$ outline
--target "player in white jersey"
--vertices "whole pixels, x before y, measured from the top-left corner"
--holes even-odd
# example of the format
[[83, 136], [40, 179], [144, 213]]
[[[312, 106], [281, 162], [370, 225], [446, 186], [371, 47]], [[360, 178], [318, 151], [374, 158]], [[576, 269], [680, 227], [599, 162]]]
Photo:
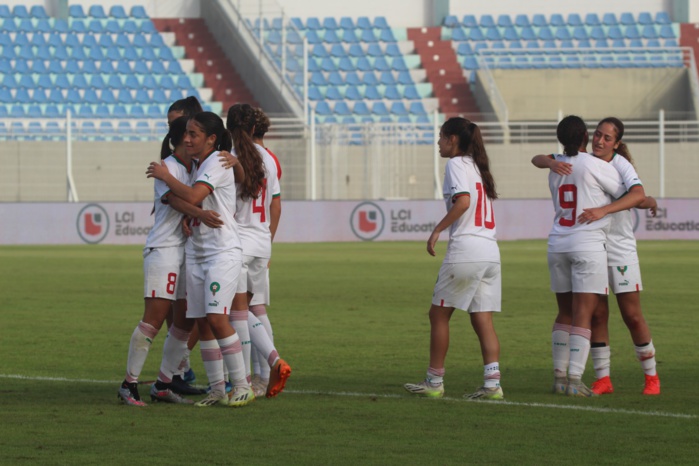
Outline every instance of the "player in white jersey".
[[503, 399], [504, 395], [500, 384], [499, 358], [500, 346], [493, 324], [493, 313], [501, 311], [501, 278], [500, 255], [496, 239], [495, 220], [492, 204], [497, 195], [481, 133], [477, 125], [463, 118], [451, 118], [442, 125], [438, 143], [440, 156], [448, 158], [443, 185], [447, 213], [437, 225], [427, 241], [427, 252], [433, 256], [441, 232], [449, 227], [449, 241], [446, 254], [440, 269], [429, 312], [431, 326], [430, 345], [430, 362], [425, 380], [415, 384], [404, 384], [405, 390], [421, 396], [442, 397], [444, 392], [445, 361], [449, 343], [449, 321], [456, 308], [467, 311], [481, 347], [484, 370], [484, 385], [475, 392], [466, 396], [472, 399]]
[[241, 337], [248, 376], [251, 375], [250, 364], [251, 344], [245, 345], [244, 335], [249, 336], [249, 341], [259, 349], [270, 368], [270, 377], [266, 388], [263, 392], [260, 385], [256, 386], [256, 396], [263, 393], [269, 398], [274, 397], [282, 391], [291, 372], [289, 365], [280, 357], [264, 326], [257, 317], [249, 312], [249, 305], [254, 294], [265, 294], [268, 264], [271, 258], [273, 234], [276, 230], [281, 212], [280, 188], [274, 161], [264, 149], [251, 140], [256, 121], [254, 108], [247, 104], [236, 104], [229, 109], [227, 117], [227, 127], [231, 133], [236, 156], [246, 172], [246, 179], [237, 186], [236, 220], [238, 224], [243, 250], [243, 264], [241, 276], [233, 303], [231, 322]]
[[[644, 395], [660, 395], [660, 383], [656, 368], [655, 349], [653, 344], [650, 330], [641, 310], [640, 293], [642, 289], [641, 274], [634, 232], [634, 219], [631, 211], [625, 210], [612, 215], [611, 226], [607, 239], [608, 269], [610, 286], [616, 297], [622, 317], [631, 335], [637, 358], [640, 362], [645, 374]], [[592, 149], [593, 155], [609, 163], [620, 173], [627, 191], [637, 190], [643, 192], [643, 186], [632, 164], [630, 152], [622, 140], [624, 129], [623, 122], [613, 116], [600, 120], [593, 136]], [[608, 328], [609, 308], [606, 296], [601, 299], [593, 319], [592, 326], [591, 354], [597, 378], [591, 388], [596, 394], [609, 394], [614, 392], [610, 376], [610, 350]], [[645, 201], [637, 207], [649, 209], [654, 216], [658, 205], [653, 197], [646, 197]], [[595, 212], [590, 212], [591, 220], [600, 215]]]
[[549, 187], [554, 205], [555, 215], [548, 243], [548, 259], [552, 290], [556, 295], [559, 310], [552, 333], [552, 349], [554, 364], [554, 393], [567, 393], [570, 396], [591, 396], [595, 394], [581, 381], [590, 349], [591, 327], [592, 316], [601, 295], [607, 295], [607, 260], [605, 248], [606, 234], [611, 219], [605, 218], [590, 224], [585, 217], [586, 209], [598, 207], [607, 214], [634, 207], [643, 200], [643, 196], [631, 193], [618, 200], [626, 191], [618, 173], [614, 168], [584, 151], [588, 141], [588, 133], [584, 122], [579, 117], [570, 115], [558, 124], [557, 137], [565, 149], [564, 155], [546, 156], [536, 156], [532, 161], [536, 166], [550, 168]]
[[[145, 313], [132, 335], [129, 348], [126, 377], [118, 392], [118, 397], [128, 405], [145, 406], [138, 393], [137, 383], [150, 347], [172, 306], [176, 302], [175, 322], [171, 327], [164, 346], [161, 367], [157, 382], [152, 386], [151, 397], [155, 400], [174, 402], [186, 402], [173, 388], [173, 375], [179, 364], [186, 347], [187, 338], [195, 322], [185, 318], [184, 291], [184, 246], [186, 239], [181, 228], [182, 212], [215, 228], [222, 225], [215, 211], [206, 211], [185, 202], [173, 195], [165, 183], [155, 179], [154, 188], [154, 224], [148, 235], [144, 250], [144, 287]], [[173, 121], [168, 134], [163, 142], [163, 147], [173, 145], [175, 151], [163, 161], [175, 178], [190, 185], [196, 173], [196, 166], [184, 149], [183, 140], [187, 122], [186, 117]]]
[[[162, 164], [152, 163], [148, 171], [148, 175], [163, 180], [175, 194], [191, 204], [214, 210], [220, 213], [223, 224], [220, 229], [212, 229], [195, 221], [191, 227], [192, 233], [185, 247], [187, 270], [187, 317], [196, 318], [199, 326], [202, 357], [211, 389], [208, 396], [195, 405], [200, 406], [209, 406], [220, 402], [234, 407], [243, 406], [254, 400], [255, 396], [245, 375], [241, 341], [229, 322], [232, 300], [235, 293], [242, 263], [242, 249], [235, 220], [236, 180], [243, 179], [245, 175], [240, 166], [235, 166], [233, 170], [227, 170], [220, 163], [218, 157], [219, 151], [232, 149], [230, 133], [226, 130], [220, 117], [210, 112], [202, 112], [189, 119], [184, 143], [190, 156], [199, 160], [199, 167], [194, 185], [190, 187], [176, 180]], [[227, 368], [234, 386], [233, 392], [227, 397], [223, 373], [223, 363]]]

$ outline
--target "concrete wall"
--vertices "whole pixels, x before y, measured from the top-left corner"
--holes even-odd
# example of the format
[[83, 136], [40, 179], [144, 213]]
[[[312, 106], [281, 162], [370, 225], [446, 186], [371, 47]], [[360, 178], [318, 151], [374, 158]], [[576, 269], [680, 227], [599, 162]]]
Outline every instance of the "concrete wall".
[[[318, 199], [367, 199], [390, 198], [433, 199], [434, 187], [433, 149], [430, 145], [412, 146], [402, 145], [362, 146], [318, 145]], [[73, 146], [74, 175], [80, 202], [152, 201], [153, 197], [152, 182], [144, 176], [149, 162], [159, 159], [159, 147], [157, 143], [126, 142], [122, 143], [76, 142]], [[0, 142], [3, 166], [0, 176], [0, 202], [54, 202], [66, 200], [66, 175], [65, 146], [47, 142]], [[549, 196], [545, 170], [536, 170], [529, 162], [535, 154], [557, 152], [557, 144], [552, 140], [550, 144], [488, 144], [487, 148], [500, 197], [506, 199], [545, 198]], [[695, 181], [699, 169], [699, 143], [666, 143], [666, 197], [685, 198], [699, 198], [699, 184]], [[306, 199], [309, 191], [306, 141], [302, 139], [287, 140], [269, 140], [266, 145], [278, 155], [283, 170], [282, 197], [288, 200]], [[634, 157], [636, 166], [649, 194], [657, 196], [660, 188], [657, 144], [632, 144], [630, 148]], [[444, 160], [440, 160], [439, 173], [440, 182], [443, 175]]]
[[535, 120], [555, 120], [560, 109], [564, 114], [578, 114], [590, 121], [613, 115], [625, 120], [657, 119], [659, 110], [684, 113], [686, 119], [693, 119], [693, 109], [688, 72], [685, 68], [652, 68], [644, 69], [634, 68], [622, 69], [593, 69], [527, 70], [493, 69], [492, 73], [499, 89], [508, 107], [510, 121]]

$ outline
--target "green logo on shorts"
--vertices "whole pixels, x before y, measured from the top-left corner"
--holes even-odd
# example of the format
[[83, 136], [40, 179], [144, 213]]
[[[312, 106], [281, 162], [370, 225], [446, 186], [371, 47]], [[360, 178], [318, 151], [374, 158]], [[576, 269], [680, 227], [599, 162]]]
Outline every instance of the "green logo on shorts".
[[217, 282], [212, 282], [210, 286], [210, 290], [215, 297], [216, 291], [217, 293], [220, 289], [220, 284]]
[[621, 274], [623, 277], [628, 268], [627, 266], [622, 266], [624, 267], [617, 267], [617, 269]]

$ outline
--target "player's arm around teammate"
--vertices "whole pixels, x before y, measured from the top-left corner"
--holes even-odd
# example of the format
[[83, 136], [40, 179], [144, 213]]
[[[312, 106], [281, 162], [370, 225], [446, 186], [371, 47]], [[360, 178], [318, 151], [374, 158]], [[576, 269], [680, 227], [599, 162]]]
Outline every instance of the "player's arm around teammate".
[[447, 213], [437, 225], [427, 241], [427, 252], [434, 257], [436, 243], [441, 232], [449, 227], [449, 244], [435, 286], [429, 314], [431, 328], [430, 337], [430, 361], [425, 380], [415, 384], [404, 384], [405, 390], [421, 396], [442, 397], [444, 392], [445, 361], [449, 344], [449, 322], [456, 308], [468, 311], [472, 326], [479, 339], [484, 367], [484, 384], [468, 398], [503, 399], [503, 392], [500, 383], [499, 361], [500, 345], [493, 323], [493, 313], [501, 311], [501, 278], [500, 255], [497, 243], [492, 201], [498, 198], [479, 127], [465, 118], [450, 118], [441, 128], [438, 144], [441, 157], [448, 158], [443, 186]]

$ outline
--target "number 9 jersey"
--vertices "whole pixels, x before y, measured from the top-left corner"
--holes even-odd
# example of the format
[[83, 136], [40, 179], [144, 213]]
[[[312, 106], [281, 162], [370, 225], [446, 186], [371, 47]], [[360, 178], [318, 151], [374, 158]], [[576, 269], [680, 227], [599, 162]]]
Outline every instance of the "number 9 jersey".
[[275, 161], [262, 146], [254, 144], [262, 159], [265, 172], [264, 185], [258, 193], [258, 197], [244, 200], [238, 195], [236, 201], [236, 210], [235, 219], [239, 227], [239, 233], [242, 245], [243, 254], [247, 256], [271, 258], [272, 246], [272, 241], [270, 229], [270, 207], [272, 199], [280, 196], [280, 186], [277, 174], [277, 167]]
[[449, 235], [449, 241], [444, 263], [485, 262], [500, 262], [500, 256], [496, 238], [495, 220], [492, 202], [486, 195], [481, 176], [471, 156], [458, 156], [447, 160], [443, 188], [443, 193], [447, 211], [449, 211], [456, 198], [465, 195], [470, 195], [470, 205], [464, 214], [450, 226]]
[[574, 156], [558, 154], [554, 156], [555, 160], [572, 164], [572, 174], [564, 176], [559, 175], [551, 171], [549, 175], [549, 186], [555, 210], [555, 216], [548, 242], [548, 251], [553, 253], [599, 251], [605, 251], [606, 235], [612, 218], [608, 216], [591, 223], [578, 223], [577, 218], [585, 208], [603, 207], [624, 194], [625, 189], [618, 171], [612, 165], [585, 152], [581, 152]]

